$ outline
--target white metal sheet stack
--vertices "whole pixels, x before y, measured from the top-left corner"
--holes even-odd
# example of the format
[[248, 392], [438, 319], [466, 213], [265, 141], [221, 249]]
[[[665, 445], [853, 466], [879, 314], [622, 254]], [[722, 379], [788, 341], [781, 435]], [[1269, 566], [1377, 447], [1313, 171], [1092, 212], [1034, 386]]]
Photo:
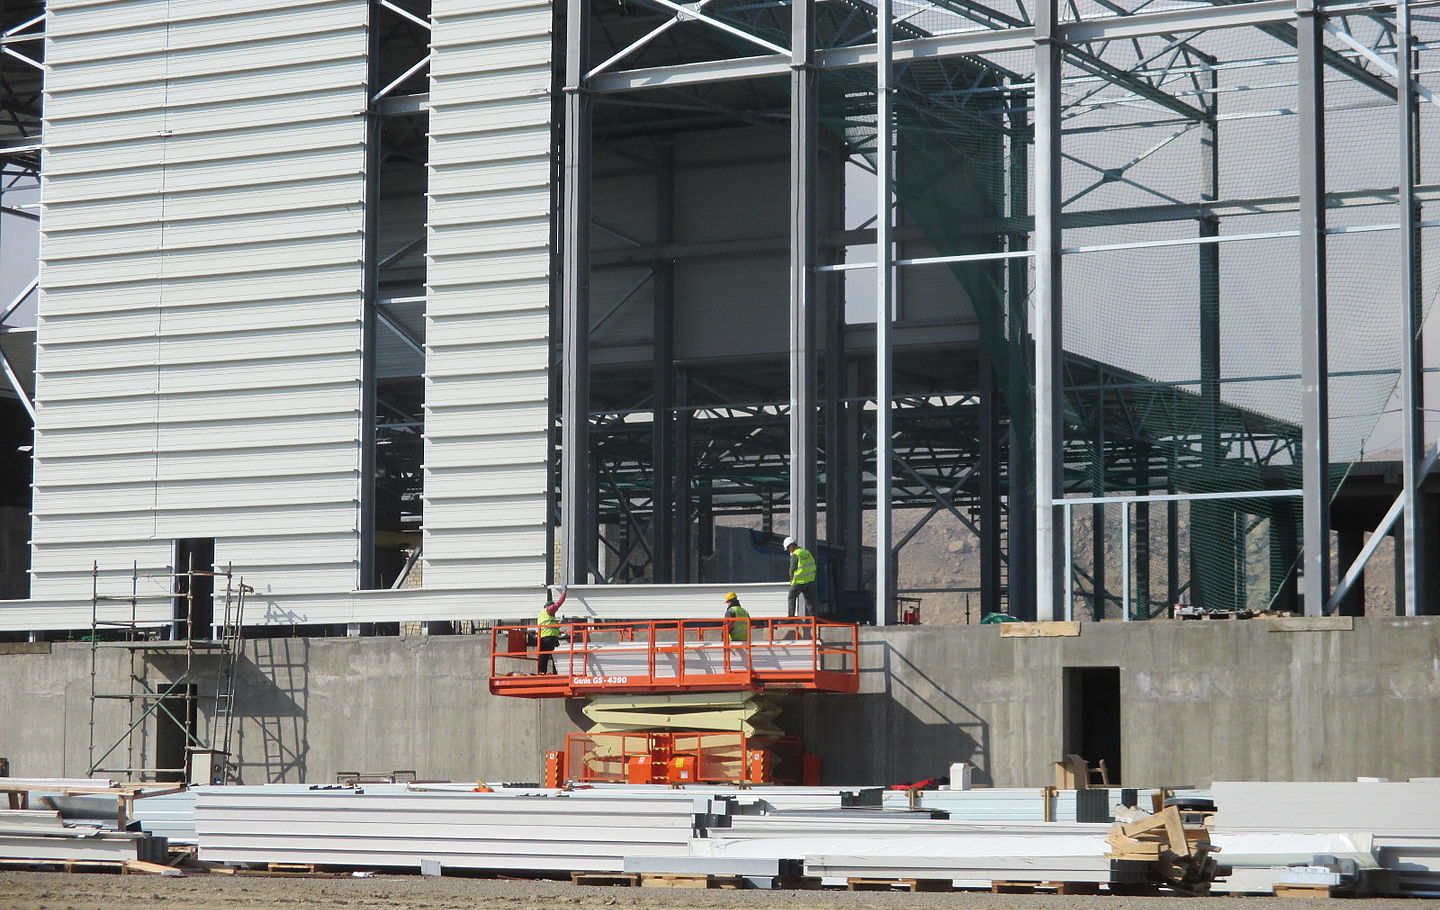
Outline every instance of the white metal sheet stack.
[[728, 827], [711, 829], [695, 849], [718, 857], [799, 856], [805, 860], [806, 873], [834, 880], [856, 877], [898, 878], [903, 877], [947, 878], [964, 884], [1004, 879], [1108, 882], [1110, 861], [1105, 860], [1107, 824], [1055, 823], [1020, 824], [1002, 823], [965, 823], [924, 818], [915, 814], [889, 810], [867, 813], [856, 811], [770, 814], [756, 817], [733, 816]]
[[709, 799], [674, 791], [669, 795], [598, 798], [558, 791], [533, 791], [521, 795], [409, 789], [399, 785], [368, 786], [350, 789], [285, 786], [197, 788], [196, 817], [201, 859], [218, 862], [261, 863], [273, 862], [418, 868], [424, 860], [438, 862], [444, 868], [544, 871], [622, 871], [625, 856], [686, 856], [700, 816], [712, 805]]
[[109, 825], [66, 823], [56, 810], [34, 810], [0, 809], [0, 859], [41, 863], [118, 863], [131, 860], [164, 862], [167, 857], [166, 841], [140, 832], [121, 831], [114, 828], [113, 814]]
[[1226, 838], [1254, 832], [1319, 833], [1370, 835], [1375, 857], [1382, 867], [1396, 871], [1400, 890], [1406, 893], [1440, 893], [1440, 778], [1425, 778], [1401, 782], [1379, 781], [1333, 782], [1216, 782], [1212, 787], [1219, 810], [1216, 819], [1216, 838], [1223, 846]]

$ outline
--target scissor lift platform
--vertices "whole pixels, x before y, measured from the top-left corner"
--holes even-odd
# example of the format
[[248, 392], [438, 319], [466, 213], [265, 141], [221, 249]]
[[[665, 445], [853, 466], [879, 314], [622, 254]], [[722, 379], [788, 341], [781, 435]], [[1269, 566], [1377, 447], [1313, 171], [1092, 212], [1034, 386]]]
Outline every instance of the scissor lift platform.
[[494, 694], [527, 697], [566, 697], [624, 693], [795, 690], [853, 693], [858, 690], [858, 627], [853, 624], [822, 621], [811, 618], [751, 619], [748, 638], [729, 642], [723, 620], [679, 620], [636, 622], [562, 623], [563, 640], [552, 652], [555, 673], [539, 674], [538, 625], [493, 627], [489, 690]]

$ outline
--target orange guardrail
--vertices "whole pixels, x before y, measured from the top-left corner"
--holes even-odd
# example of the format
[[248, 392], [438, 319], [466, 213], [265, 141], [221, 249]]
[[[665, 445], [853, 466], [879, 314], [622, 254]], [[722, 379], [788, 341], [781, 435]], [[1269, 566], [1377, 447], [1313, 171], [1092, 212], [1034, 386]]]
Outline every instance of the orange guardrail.
[[854, 693], [858, 688], [858, 628], [855, 624], [830, 622], [811, 618], [751, 619], [748, 637], [730, 642], [723, 619], [561, 623], [562, 639], [549, 654], [554, 672], [538, 673], [541, 657], [537, 625], [496, 626], [491, 631], [490, 691], [495, 694], [528, 697], [562, 697], [592, 694], [789, 689]]

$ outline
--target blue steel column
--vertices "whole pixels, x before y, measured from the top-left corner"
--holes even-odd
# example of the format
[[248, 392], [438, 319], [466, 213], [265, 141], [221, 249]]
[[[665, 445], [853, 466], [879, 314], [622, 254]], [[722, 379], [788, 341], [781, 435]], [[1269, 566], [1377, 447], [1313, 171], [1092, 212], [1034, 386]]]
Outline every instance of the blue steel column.
[[562, 402], [562, 492], [561, 515], [563, 577], [568, 584], [581, 584], [589, 579], [589, 565], [594, 557], [593, 512], [590, 506], [591, 472], [589, 468], [589, 240], [592, 134], [592, 104], [583, 84], [589, 40], [589, 9], [585, 0], [567, 0], [563, 154], [564, 190], [562, 217], [562, 274], [561, 278], [563, 383]]
[[1299, 292], [1301, 321], [1303, 540], [1303, 611], [1306, 616], [1322, 615], [1329, 592], [1329, 453], [1325, 214], [1323, 42], [1323, 23], [1311, 0], [1299, 0], [1297, 21], [1299, 130], [1299, 186], [1300, 244]]
[[1035, 175], [1034, 212], [1035, 285], [1034, 290], [1035, 395], [1036, 589], [1036, 620], [1056, 620], [1060, 573], [1069, 569], [1068, 553], [1064, 555], [1055, 501], [1063, 497], [1063, 454], [1064, 436], [1061, 382], [1063, 358], [1061, 303], [1061, 188], [1060, 129], [1062, 56], [1058, 33], [1058, 0], [1037, 0], [1035, 18], [1035, 66], [1034, 113]]

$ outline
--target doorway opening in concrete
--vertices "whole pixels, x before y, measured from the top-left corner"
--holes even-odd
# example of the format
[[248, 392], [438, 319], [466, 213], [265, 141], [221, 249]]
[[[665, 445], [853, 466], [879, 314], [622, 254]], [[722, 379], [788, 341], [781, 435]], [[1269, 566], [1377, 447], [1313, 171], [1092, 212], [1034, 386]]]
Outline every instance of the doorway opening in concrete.
[[186, 685], [161, 700], [160, 708], [156, 711], [154, 780], [164, 782], [182, 782], [186, 780], [188, 754], [187, 748], [192, 742], [199, 743], [196, 738], [198, 715], [194, 685]]
[[1122, 781], [1120, 674], [1118, 667], [1071, 667], [1064, 670], [1065, 726], [1065, 753], [1083, 756], [1093, 768], [1103, 760], [1110, 786], [1117, 785]]
[[215, 549], [215, 538], [187, 538], [176, 540], [174, 566], [175, 577], [173, 615], [175, 622], [175, 638], [179, 640], [210, 640], [213, 636], [214, 555]]

